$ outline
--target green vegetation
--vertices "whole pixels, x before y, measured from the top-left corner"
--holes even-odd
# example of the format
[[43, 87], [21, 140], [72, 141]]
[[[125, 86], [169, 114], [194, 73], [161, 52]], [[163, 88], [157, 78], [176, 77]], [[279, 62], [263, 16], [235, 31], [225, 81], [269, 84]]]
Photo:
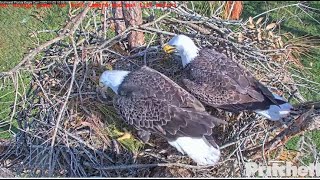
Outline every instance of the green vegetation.
[[[316, 147], [317, 151], [319, 151], [320, 149], [320, 135], [319, 131], [313, 131], [305, 133], [305, 136], [311, 138], [313, 142]], [[302, 136], [295, 136], [288, 141], [286, 145], [286, 149], [291, 150], [299, 151], [298, 143], [301, 137]], [[302, 158], [302, 161], [306, 164], [308, 164], [314, 162], [314, 158], [312, 154], [309, 154], [309, 155]], [[312, 153], [311, 151], [310, 153]]]
[[[295, 6], [286, 7], [290, 5], [298, 3], [298, 1], [292, 1], [288, 2], [284, 1], [244, 1], [244, 10], [242, 16], [244, 20], [248, 19], [250, 16], [253, 17], [269, 10], [273, 10], [268, 14], [269, 22], [275, 22], [281, 19], [283, 20], [280, 27], [281, 33], [291, 33], [294, 37], [311, 36], [318, 38], [318, 42], [320, 37], [320, 1], [312, 1], [308, 2], [308, 6], [317, 10], [313, 10], [307, 9], [303, 10]], [[308, 69], [309, 73], [308, 72], [309, 79], [319, 83], [320, 81], [320, 44], [318, 43], [318, 47], [314, 49], [309, 49], [310, 51], [308, 56], [302, 55], [300, 59], [301, 63]], [[320, 100], [320, 94], [316, 95], [305, 88], [301, 87], [301, 91], [308, 101], [315, 100]], [[304, 41], [303, 37], [300, 41]], [[265, 15], [260, 17], [266, 17]]]
[[292, 138], [287, 142], [286, 147], [287, 149], [292, 150], [297, 150], [297, 145], [300, 138], [299, 136], [296, 136]]
[[[292, 4], [298, 3], [298, 1], [289, 1], [291, 2], [285, 1], [244, 1], [244, 10], [242, 16], [240, 16], [244, 19], [248, 19], [251, 15], [253, 17], [269, 10], [274, 10], [269, 13], [270, 21], [274, 20], [274, 21], [278, 20], [283, 19], [283, 22], [281, 22], [281, 29], [285, 32], [290, 32], [297, 36], [302, 36], [307, 34], [315, 36], [320, 36], [320, 27], [319, 29], [320, 24], [316, 21], [320, 19], [320, 14], [315, 12], [306, 11], [314, 18], [312, 18], [303, 11], [295, 6], [291, 7], [285, 7], [286, 6]], [[313, 8], [318, 9], [317, 11], [319, 12], [320, 6], [320, 1], [310, 1], [308, 5]], [[284, 6], [285, 8], [279, 8]]]
[[51, 39], [57, 35], [57, 31], [60, 30], [67, 20], [68, 8], [62, 8], [55, 6], [52, 8], [33, 8], [29, 9], [21, 8], [10, 7], [6, 8], [1, 8], [0, 13], [0, 24], [1, 22], [0, 31], [0, 52], [1, 50], [0, 59], [0, 70], [5, 71], [13, 67], [22, 59], [24, 54], [27, 53], [30, 48], [34, 48], [39, 44]]
[[[62, 8], [55, 6], [51, 8], [31, 8], [29, 9], [23, 8], [10, 7], [0, 9], [0, 51], [0, 70], [1, 72], [9, 70], [19, 63], [26, 53], [31, 49], [36, 47], [40, 44], [45, 42], [57, 36], [57, 33], [62, 27], [68, 19], [68, 8]], [[0, 87], [0, 124], [5, 120], [7, 121], [11, 118], [9, 114], [11, 111], [10, 106], [14, 101], [15, 94], [12, 81], [7, 80], [3, 87]], [[4, 127], [0, 128], [0, 138], [8, 138], [12, 136], [7, 131], [9, 128], [14, 131], [15, 131], [16, 122], [12, 122], [12, 126], [8, 125]], [[18, 83], [28, 84], [31, 77], [24, 73]], [[20, 88], [19, 92], [23, 91]]]
[[[106, 130], [108, 135], [112, 138], [118, 138], [125, 134], [122, 133], [131, 133], [132, 130], [133, 132], [133, 127], [128, 127], [126, 123], [122, 121], [116, 113], [114, 108], [101, 105], [98, 105], [98, 108], [102, 113], [105, 117], [107, 126]], [[121, 142], [119, 143], [131, 152], [137, 152], [143, 147], [143, 143], [139, 140], [136, 138], [131, 136], [130, 138], [119, 141]]]
[[[281, 24], [281, 28], [282, 32], [290, 32], [296, 37], [308, 35], [313, 36], [320, 38], [320, 1], [310, 1], [308, 6], [319, 10], [313, 12], [307, 11], [309, 15], [307, 13], [296, 7], [288, 7], [275, 10], [269, 13], [269, 21], [272, 22], [281, 19], [285, 20]], [[291, 4], [297, 3], [297, 1], [289, 1], [291, 2], [283, 1], [244, 1], [244, 9], [243, 13], [241, 17], [245, 20], [249, 18], [250, 16], [253, 17], [261, 13], [269, 10], [274, 9]], [[320, 47], [317, 48], [310, 52], [310, 56], [302, 56], [300, 60], [305, 67], [310, 68], [310, 79], [320, 84]], [[307, 136], [310, 136], [315, 143], [319, 151], [320, 148], [320, 131], [316, 130], [311, 132], [306, 133]], [[300, 138], [301, 137], [297, 136], [290, 139], [285, 146], [289, 149], [297, 150], [297, 144]], [[316, 96], [316, 97], [309, 92], [304, 89], [301, 89], [308, 100], [320, 100], [320, 95]], [[312, 17], [308, 16], [311, 15]]]

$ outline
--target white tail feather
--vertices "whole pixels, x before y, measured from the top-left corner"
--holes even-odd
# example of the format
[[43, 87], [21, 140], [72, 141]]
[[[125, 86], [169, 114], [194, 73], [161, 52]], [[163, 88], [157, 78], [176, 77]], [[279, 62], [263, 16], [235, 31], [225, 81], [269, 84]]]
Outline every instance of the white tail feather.
[[[256, 110], [255, 112], [263, 116], [264, 116], [270, 120], [275, 121], [277, 121], [289, 115], [291, 108], [293, 108], [291, 104], [289, 103], [284, 103], [279, 106], [275, 105], [271, 105], [268, 110]], [[276, 99], [285, 101], [287, 100], [275, 94], [272, 95], [276, 98]]]
[[183, 154], [186, 154], [192, 159], [199, 165], [214, 165], [219, 161], [220, 157], [220, 150], [212, 146], [204, 137], [202, 138], [181, 137], [180, 137], [173, 141], [169, 141], [169, 144], [176, 148], [177, 150]]

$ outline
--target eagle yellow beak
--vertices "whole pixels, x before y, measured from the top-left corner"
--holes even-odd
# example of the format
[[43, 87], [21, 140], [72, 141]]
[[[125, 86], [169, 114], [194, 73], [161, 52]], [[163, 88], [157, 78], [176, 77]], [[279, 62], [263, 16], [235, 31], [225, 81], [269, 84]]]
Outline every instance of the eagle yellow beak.
[[164, 53], [170, 54], [176, 51], [176, 48], [167, 44], [166, 43], [163, 47], [163, 50], [166, 52]]

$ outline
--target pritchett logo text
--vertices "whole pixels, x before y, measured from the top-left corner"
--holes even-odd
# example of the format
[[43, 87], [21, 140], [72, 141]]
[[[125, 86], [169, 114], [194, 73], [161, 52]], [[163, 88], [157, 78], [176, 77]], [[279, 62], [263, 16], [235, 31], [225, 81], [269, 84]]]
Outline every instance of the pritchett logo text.
[[281, 163], [282, 164], [275, 162], [267, 166], [258, 164], [254, 162], [247, 162], [249, 163], [245, 163], [245, 175], [248, 177], [254, 177], [259, 176], [264, 177], [268, 176], [269, 177], [312, 177], [316, 176], [319, 177], [320, 175], [320, 163], [310, 163], [309, 166], [295, 166], [290, 162], [286, 162], [285, 164]]

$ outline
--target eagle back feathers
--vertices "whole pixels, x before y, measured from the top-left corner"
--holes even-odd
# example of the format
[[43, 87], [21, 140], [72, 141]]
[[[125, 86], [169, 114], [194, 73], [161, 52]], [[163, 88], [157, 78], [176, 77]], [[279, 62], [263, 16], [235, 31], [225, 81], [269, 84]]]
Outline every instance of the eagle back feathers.
[[165, 76], [158, 72], [145, 66], [138, 70], [130, 73], [119, 87], [119, 95], [114, 98], [114, 105], [118, 112], [128, 124], [135, 126], [139, 130], [154, 132], [158, 133], [168, 138], [174, 138], [185, 135], [200, 137], [203, 135], [210, 135], [214, 126], [225, 122], [208, 114], [205, 110], [204, 106], [192, 95]]
[[241, 66], [223, 54], [211, 49], [205, 48], [199, 51], [199, 55], [185, 67], [184, 73], [184, 77], [182, 80], [187, 89], [201, 101], [206, 104], [214, 107], [218, 107], [232, 111], [239, 111], [252, 108], [268, 108], [271, 103], [277, 103], [271, 92], [254, 78], [252, 75]]

